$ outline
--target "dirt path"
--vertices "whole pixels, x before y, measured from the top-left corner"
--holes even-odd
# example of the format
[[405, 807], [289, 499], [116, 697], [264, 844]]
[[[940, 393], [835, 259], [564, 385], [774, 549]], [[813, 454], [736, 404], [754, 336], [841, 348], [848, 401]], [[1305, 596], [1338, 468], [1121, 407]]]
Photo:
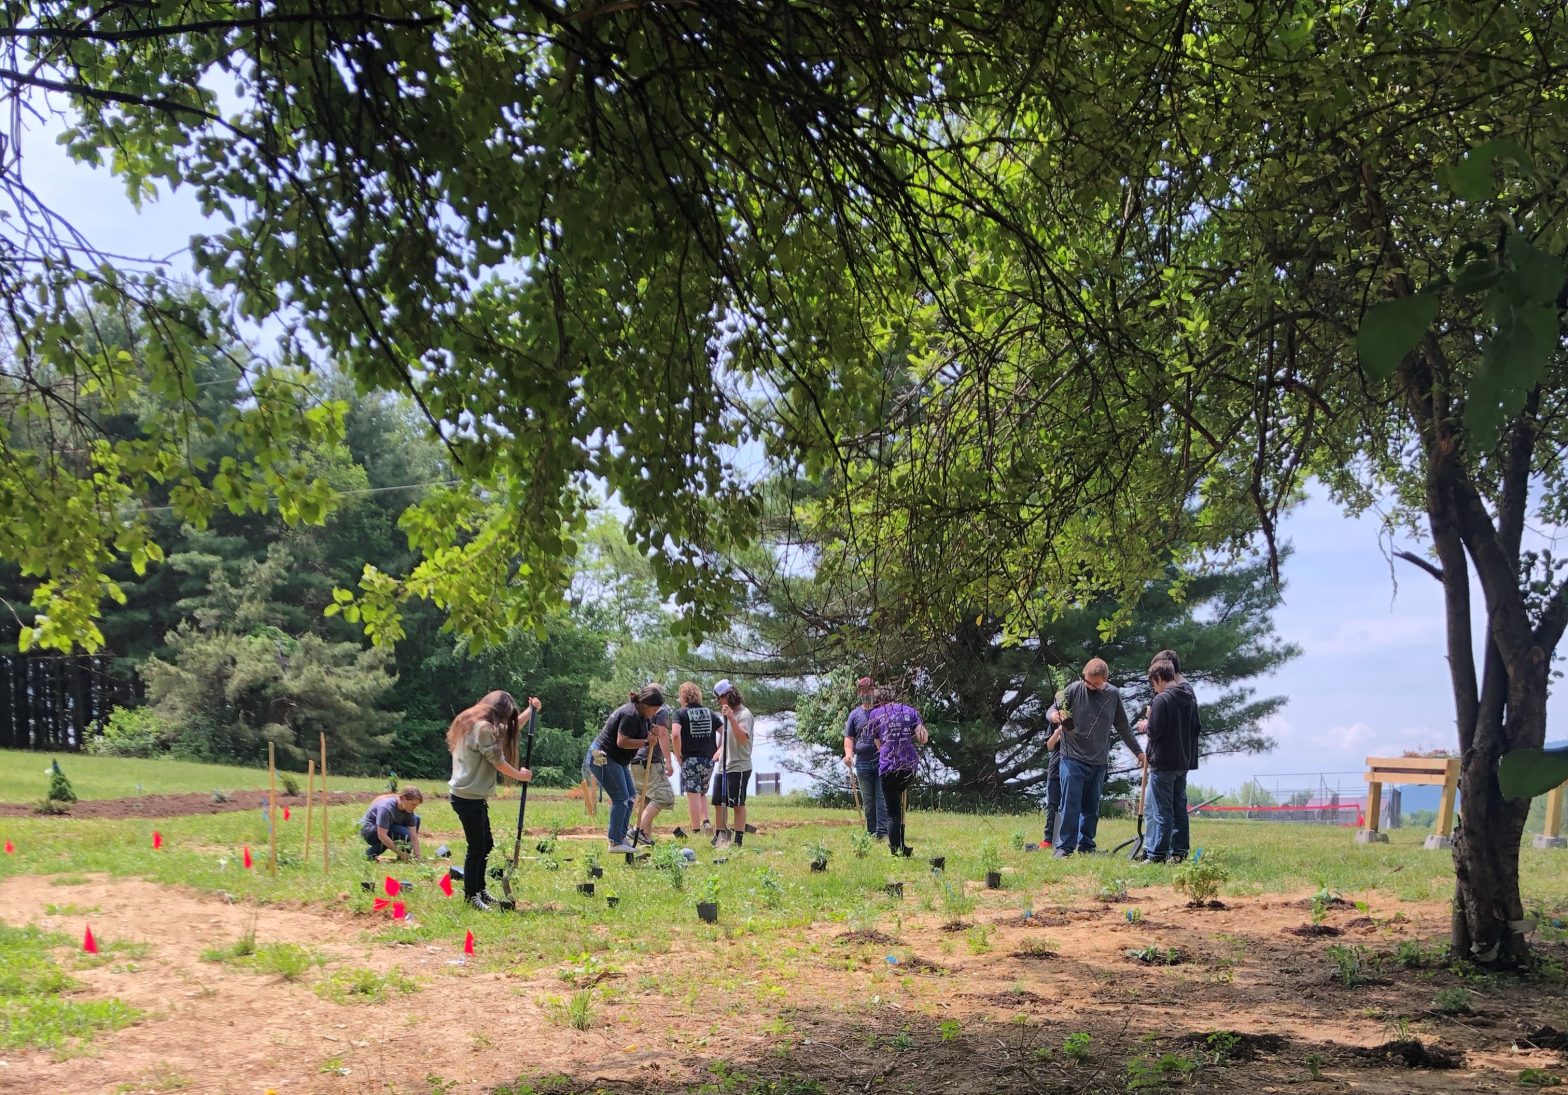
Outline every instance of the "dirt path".
[[[114, 799], [82, 800], [70, 806], [62, 817], [117, 820], [131, 818], [156, 818], [260, 810], [268, 804], [268, 792], [264, 790], [229, 791], [224, 802], [214, 802], [210, 793], [166, 794]], [[379, 792], [330, 792], [330, 805], [350, 804], [370, 802]], [[39, 813], [31, 803], [0, 803], [0, 817], [32, 816]], [[302, 809], [305, 803], [304, 795], [289, 796], [280, 793], [277, 798], [280, 807], [286, 805], [293, 809]], [[322, 799], [318, 792], [313, 801], [319, 804]]]
[[[1231, 908], [1190, 911], [1164, 886], [1134, 892], [1131, 902], [1052, 907], [1043, 893], [1025, 918], [1023, 895], [988, 895], [961, 926], [896, 905], [873, 931], [825, 922], [763, 941], [739, 927], [708, 945], [687, 942], [660, 956], [610, 951], [618, 999], [580, 1033], [551, 1020], [543, 1002], [572, 993], [550, 968], [508, 971], [454, 964], [456, 948], [372, 941], [386, 923], [340, 912], [233, 906], [216, 897], [130, 879], [57, 886], [48, 878], [16, 877], [0, 882], [0, 911], [9, 923], [33, 923], [76, 936], [87, 908], [100, 939], [145, 943], [146, 954], [78, 972], [93, 996], [115, 996], [147, 1012], [135, 1026], [98, 1037], [85, 1057], [59, 1061], [40, 1051], [15, 1054], [0, 1067], [0, 1093], [169, 1090], [173, 1076], [195, 1093], [304, 1095], [482, 1093], [527, 1075], [568, 1074], [560, 1092], [608, 1091], [648, 1095], [712, 1081], [715, 1066], [778, 1082], [778, 1091], [996, 1093], [1127, 1089], [1130, 1062], [1181, 1061], [1202, 1066], [1188, 1087], [1207, 1092], [1287, 1092], [1316, 1073], [1319, 1081], [1298, 1090], [1370, 1093], [1516, 1091], [1521, 1068], [1562, 1069], [1568, 1036], [1557, 1035], [1556, 1048], [1531, 1048], [1526, 1036], [1566, 1022], [1568, 995], [1560, 975], [1535, 982], [1472, 982], [1476, 1014], [1447, 1018], [1433, 1010], [1434, 993], [1459, 984], [1453, 973], [1370, 967], [1372, 983], [1348, 989], [1335, 978], [1330, 945], [1390, 956], [1401, 940], [1439, 940], [1449, 917], [1444, 903], [1399, 904], [1385, 895], [1366, 895], [1370, 909], [1335, 908], [1329, 938], [1294, 935], [1310, 919], [1304, 896], [1227, 899]], [[254, 917], [261, 938], [305, 944], [327, 957], [331, 970], [399, 968], [421, 981], [421, 991], [375, 1007], [325, 1001], [307, 985], [200, 960], [202, 949], [232, 944]], [[1368, 1052], [1409, 1033], [1450, 1058], [1445, 1070], [1423, 1070]], [[1175, 965], [1148, 965], [1127, 953], [1143, 946], [1177, 958]], [[1064, 1042], [1079, 1031], [1093, 1034], [1081, 1061], [1064, 1054]], [[1561, 963], [1564, 945], [1542, 944], [1543, 954]], [[1208, 1036], [1224, 1031], [1221, 1054]]]

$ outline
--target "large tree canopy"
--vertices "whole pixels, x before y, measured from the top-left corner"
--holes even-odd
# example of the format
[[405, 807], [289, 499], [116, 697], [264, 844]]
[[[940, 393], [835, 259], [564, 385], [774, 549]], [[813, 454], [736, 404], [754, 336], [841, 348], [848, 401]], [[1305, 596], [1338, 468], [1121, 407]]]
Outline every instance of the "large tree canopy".
[[[1525, 520], [1562, 523], [1563, 310], [1568, 43], [1561, 4], [1474, 5], [1459, 0], [1029, 4], [767, 2], [133, 6], [32, 3], [0, 32], [18, 61], [0, 72], [11, 91], [59, 89], [75, 109], [69, 147], [85, 161], [108, 161], [138, 195], [155, 180], [191, 187], [230, 228], [195, 242], [199, 267], [252, 317], [282, 317], [286, 358], [328, 352], [362, 384], [415, 394], [468, 482], [431, 495], [403, 522], [421, 558], [406, 575], [367, 570], [351, 612], [380, 638], [400, 634], [399, 603], [430, 597], [464, 630], [488, 637], [544, 616], [567, 583], [593, 480], [614, 489], [685, 626], [712, 620], [734, 581], [718, 559], [754, 534], [761, 509], [734, 456], [748, 438], [824, 483], [858, 547], [843, 563], [870, 573], [892, 552], [916, 560], [897, 596], [979, 606], [1020, 636], [1063, 607], [1110, 593], [1118, 619], [1162, 569], [1241, 547], [1320, 473], [1352, 507], [1391, 493], [1400, 529], [1426, 524], [1445, 591], [1465, 793], [1455, 944], [1484, 961], [1525, 956], [1516, 854], [1525, 808], [1501, 799], [1494, 769], [1503, 750], [1541, 743], [1548, 666], [1568, 621], [1568, 597], [1554, 559], [1524, 549]], [[14, 421], [63, 418], [95, 441], [74, 394], [122, 375], [98, 342], [60, 323], [77, 292], [107, 294], [199, 343], [201, 325], [110, 268], [77, 269], [64, 250], [14, 227], [7, 237]], [[82, 590], [45, 641], [68, 643], [103, 592], [104, 555], [147, 550], [135, 518], [96, 519], [149, 480], [177, 479], [178, 437], [148, 453], [93, 446], [91, 487], [47, 497], [55, 549], [24, 519], [0, 546], [55, 590]], [[328, 408], [292, 413], [256, 404], [233, 498], [187, 490], [191, 508], [281, 501], [308, 520], [321, 504], [274, 435], [335, 427]], [[67, 450], [46, 444], [8, 459], [8, 499], [63, 481]], [[145, 356], [155, 382], [180, 392], [189, 379], [166, 338]], [[1471, 568], [1485, 593], [1486, 652], [1472, 656]], [[10, 158], [4, 179], [22, 212], [37, 211]]]

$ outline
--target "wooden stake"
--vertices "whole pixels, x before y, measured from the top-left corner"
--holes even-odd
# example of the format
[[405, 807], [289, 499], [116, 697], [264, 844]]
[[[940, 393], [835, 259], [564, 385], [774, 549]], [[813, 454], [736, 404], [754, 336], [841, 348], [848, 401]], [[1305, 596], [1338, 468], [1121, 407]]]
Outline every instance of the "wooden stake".
[[320, 769], [322, 784], [322, 813], [323, 865], [326, 872], [330, 872], [330, 831], [328, 820], [329, 794], [327, 772], [327, 755], [325, 733], [320, 732]]
[[593, 780], [586, 778], [582, 782], [583, 797], [586, 815], [590, 818], [596, 818], [596, 800], [595, 793], [596, 785]]
[[269, 741], [269, 790], [268, 809], [269, 831], [269, 868], [271, 876], [275, 879], [277, 874], [276, 787], [275, 744]]
[[306, 795], [307, 799], [307, 810], [305, 822], [305, 834], [302, 861], [308, 862], [311, 846], [312, 798], [315, 776], [315, 761], [312, 757], [308, 762]]

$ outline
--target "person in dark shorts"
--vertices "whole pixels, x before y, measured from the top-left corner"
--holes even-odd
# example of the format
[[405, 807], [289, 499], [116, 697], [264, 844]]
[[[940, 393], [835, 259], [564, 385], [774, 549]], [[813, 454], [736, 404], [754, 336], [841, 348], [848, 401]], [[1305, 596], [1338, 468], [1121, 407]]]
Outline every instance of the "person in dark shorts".
[[[720, 714], [723, 721], [722, 737], [713, 759], [721, 767], [715, 772], [713, 802], [716, 812], [716, 830], [713, 843], [715, 847], [743, 844], [746, 826], [746, 795], [751, 776], [752, 740], [756, 718], [745, 705], [740, 690], [727, 679], [717, 682], [714, 691], [720, 702]], [[728, 829], [728, 813], [732, 808], [734, 812], [734, 831]]]

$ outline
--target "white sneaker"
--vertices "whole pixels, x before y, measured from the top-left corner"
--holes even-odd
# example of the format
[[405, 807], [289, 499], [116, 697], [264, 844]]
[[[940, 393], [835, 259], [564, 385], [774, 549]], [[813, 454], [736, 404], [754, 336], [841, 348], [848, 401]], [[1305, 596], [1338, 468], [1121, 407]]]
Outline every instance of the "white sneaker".
[[612, 845], [607, 850], [612, 854], [623, 854], [634, 853], [636, 849], [624, 842]]

